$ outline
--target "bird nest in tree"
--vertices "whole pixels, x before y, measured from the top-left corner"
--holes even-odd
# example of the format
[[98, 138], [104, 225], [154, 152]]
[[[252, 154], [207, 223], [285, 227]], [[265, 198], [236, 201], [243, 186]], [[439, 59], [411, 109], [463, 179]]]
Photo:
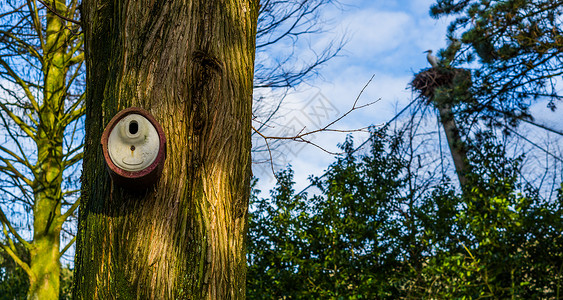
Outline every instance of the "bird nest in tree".
[[425, 69], [415, 75], [415, 77], [411, 83], [411, 86], [416, 90], [420, 92], [422, 96], [428, 100], [432, 99], [437, 88], [444, 88], [453, 89], [457, 86], [462, 86], [469, 87], [471, 83], [471, 74], [468, 70], [455, 68], [435, 67], [437, 68], [431, 68]]

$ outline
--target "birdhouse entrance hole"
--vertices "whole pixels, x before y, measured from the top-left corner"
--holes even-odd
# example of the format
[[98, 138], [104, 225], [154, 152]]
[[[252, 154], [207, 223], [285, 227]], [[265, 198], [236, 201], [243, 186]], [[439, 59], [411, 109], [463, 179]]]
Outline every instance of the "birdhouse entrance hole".
[[133, 120], [129, 123], [129, 130], [130, 134], [135, 135], [138, 131], [139, 128], [138, 125], [137, 121]]

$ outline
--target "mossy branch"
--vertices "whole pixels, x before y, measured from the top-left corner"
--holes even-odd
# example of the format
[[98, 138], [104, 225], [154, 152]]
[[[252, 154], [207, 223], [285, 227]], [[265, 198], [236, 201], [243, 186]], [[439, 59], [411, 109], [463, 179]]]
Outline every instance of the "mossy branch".
[[0, 58], [0, 64], [7, 72], [8, 76], [9, 76], [14, 79], [15, 83], [22, 88], [26, 96], [29, 100], [33, 108], [38, 112], [39, 110], [39, 106], [34, 96], [33, 95], [29, 86], [23, 79], [16, 74], [16, 73], [10, 66], [7, 62]]
[[27, 184], [31, 186], [32, 186], [33, 182], [33, 181], [29, 179], [20, 172], [13, 165], [10, 161], [4, 158], [0, 157], [0, 161], [4, 163], [6, 165], [4, 166], [0, 166], [0, 172], [2, 172], [8, 175], [9, 176], [14, 176], [22, 180]]
[[0, 151], [1, 151], [7, 154], [13, 158], [14, 160], [28, 168], [30, 170], [34, 169], [33, 168], [31, 164], [25, 156], [23, 158], [16, 154], [12, 151], [0, 145]]
[[[68, 51], [66, 55], [67, 57], [66, 62], [68, 67], [72, 66], [76, 64], [84, 62], [85, 58], [84, 52], [81, 49], [84, 43], [84, 39], [80, 38], [76, 44]], [[76, 35], [82, 37], [82, 34], [78, 35]], [[74, 55], [78, 52], [81, 52], [76, 55]]]
[[42, 4], [52, 13], [63, 20], [76, 24], [80, 26], [81, 26], [81, 23], [78, 21], [64, 16], [60, 14], [53, 8], [48, 5], [48, 4], [41, 0], [37, 0]]
[[64, 214], [59, 217], [59, 223], [61, 224], [65, 222], [74, 212], [80, 205], [80, 198], [78, 198], [72, 205]]
[[[9, 126], [7, 120], [5, 119], [3, 114], [0, 114], [0, 119], [1, 119], [4, 126], [7, 130], [8, 134], [17, 147], [22, 156], [24, 161], [28, 163], [24, 164], [28, 166], [33, 173], [34, 169], [31, 166], [31, 164], [27, 158], [19, 140], [15, 137], [12, 131], [8, 129], [10, 127]], [[1, 101], [0, 103], [0, 107], [2, 105]], [[35, 140], [33, 136], [31, 138]]]
[[[76, 189], [74, 190], [70, 190], [66, 191], [63, 193], [63, 197], [69, 196], [70, 195], [75, 194], [80, 192], [80, 189]], [[65, 201], [64, 203], [63, 201], [63, 205], [70, 205], [70, 203]]]
[[[84, 103], [85, 93], [82, 93], [76, 101], [65, 111], [64, 116], [61, 120], [61, 124], [67, 125], [71, 123], [85, 114], [85, 110]], [[78, 66], [73, 74], [68, 81], [67, 85], [66, 85], [64, 93], [66, 94], [76, 79], [80, 74], [81, 66], [83, 62], [80, 62], [80, 66]]]
[[29, 277], [30, 278], [35, 278], [35, 277], [31, 269], [28, 264], [18, 257], [16, 253], [8, 246], [1, 243], [0, 242], [0, 247], [5, 250], [7, 254], [24, 270]]
[[[63, 169], [70, 167], [76, 163], [82, 160], [83, 156], [83, 152], [80, 152], [76, 154], [63, 162]], [[83, 144], [81, 144], [81, 145], [75, 148], [70, 152], [74, 153], [83, 150]]]
[[68, 249], [70, 249], [71, 246], [75, 243], [76, 239], [76, 234], [60, 252], [59, 255], [59, 259], [65, 254]]
[[35, 141], [35, 136], [36, 130], [30, 126], [25, 123], [21, 118], [16, 115], [4, 104], [0, 102], [0, 110], [4, 111], [14, 122], [15, 124], [31, 138]]
[[22, 245], [28, 249], [30, 249], [31, 245], [24, 239], [23, 239], [9, 221], [6, 216], [2, 209], [0, 209], [0, 222], [3, 226], [4, 234], [8, 240], [11, 240], [6, 229], [6, 227], [7, 227], [9, 231]]
[[11, 33], [7, 31], [0, 31], [0, 33], [4, 36], [2, 39], [5, 37], [9, 37], [11, 39], [18, 45], [27, 50], [31, 55], [35, 57], [42, 63], [43, 63], [43, 56], [31, 45], [27, 43], [23, 40], [19, 38]]
[[81, 53], [77, 55], [70, 58], [67, 63], [69, 65], [67, 66], [72, 66], [76, 64], [78, 64], [84, 62], [85, 56], [84, 58], [84, 53]]

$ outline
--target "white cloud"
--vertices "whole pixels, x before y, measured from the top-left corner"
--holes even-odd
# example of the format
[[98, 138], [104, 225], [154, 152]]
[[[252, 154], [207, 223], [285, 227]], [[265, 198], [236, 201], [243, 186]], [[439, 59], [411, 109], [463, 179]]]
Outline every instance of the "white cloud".
[[[428, 8], [432, 1], [426, 0], [413, 5], [410, 1], [375, 1], [349, 2], [350, 6], [343, 12], [330, 11], [326, 18], [340, 21], [339, 30], [348, 32], [349, 42], [345, 47], [344, 56], [331, 60], [320, 70], [323, 80], [317, 80], [309, 86], [301, 86], [297, 92], [288, 97], [285, 108], [287, 112], [298, 111], [315, 95], [320, 92], [342, 113], [347, 111], [370, 78], [375, 75], [373, 80], [363, 93], [359, 101], [363, 104], [381, 99], [377, 104], [352, 113], [333, 127], [340, 129], [354, 129], [383, 123], [390, 119], [411, 100], [411, 93], [406, 88], [414, 73], [428, 65], [423, 51], [429, 48], [437, 49], [445, 46], [445, 29], [447, 23], [434, 20], [427, 15]], [[324, 171], [334, 160], [334, 156], [309, 145], [303, 148], [297, 155], [288, 152], [286, 159], [278, 163], [284, 166], [290, 162], [295, 172], [296, 190], [300, 190], [309, 184], [307, 177], [312, 174], [321, 176]], [[337, 144], [344, 141], [346, 134], [338, 133], [324, 133], [314, 136], [314, 142], [331, 151], [338, 151]], [[260, 177], [259, 187], [265, 196], [275, 182], [267, 165], [255, 166], [255, 175]], [[310, 43], [316, 47], [325, 44], [335, 37], [328, 35]], [[355, 133], [355, 144], [358, 145], [367, 138], [367, 134]], [[293, 142], [288, 146], [296, 148], [302, 146]]]
[[409, 24], [413, 24], [410, 16], [403, 12], [379, 12], [371, 10], [362, 10], [350, 15], [343, 21], [343, 25], [348, 29], [352, 38], [346, 48], [351, 53], [350, 56], [358, 57], [366, 57], [381, 54], [394, 49], [403, 43], [405, 37], [404, 33], [407, 29]]

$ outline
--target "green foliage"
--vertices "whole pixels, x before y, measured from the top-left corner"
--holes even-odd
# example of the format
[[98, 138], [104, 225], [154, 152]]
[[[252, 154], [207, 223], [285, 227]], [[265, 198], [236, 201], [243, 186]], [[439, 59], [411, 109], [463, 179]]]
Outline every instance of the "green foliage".
[[397, 214], [397, 208], [403, 200], [399, 192], [407, 184], [401, 171], [406, 162], [396, 156], [389, 155], [384, 151], [385, 145], [384, 140], [374, 135], [372, 155], [357, 159], [352, 155], [353, 147], [352, 141], [348, 139], [341, 147], [346, 153], [331, 166], [325, 180], [313, 180], [323, 195], [311, 198], [316, 210], [313, 216], [311, 250], [317, 261], [310, 272], [317, 293], [315, 298], [330, 299], [372, 299], [383, 295], [393, 288], [391, 283], [386, 280], [396, 267], [395, 258], [402, 254], [399, 247], [401, 235], [395, 232], [392, 216]]
[[406, 158], [402, 154], [404, 143], [400, 135], [388, 136], [380, 131], [373, 134], [371, 152], [361, 156], [353, 155], [353, 145], [350, 138], [341, 146], [345, 153], [336, 159], [325, 177], [312, 180], [321, 192], [311, 198], [295, 195], [292, 169], [279, 172], [279, 184], [271, 193], [271, 199], [259, 199], [255, 194], [252, 200], [248, 248], [249, 265], [247, 294], [249, 299], [375, 299], [420, 298], [455, 299], [491, 298], [545, 299], [560, 297], [563, 257], [562, 223], [563, 204], [561, 191], [556, 199], [542, 199], [532, 187], [521, 184], [518, 179], [519, 159], [508, 159], [502, 145], [489, 133], [478, 134], [469, 142], [468, 155], [470, 160], [469, 189], [459, 194], [445, 177], [433, 184], [418, 184]]
[[307, 213], [307, 204], [302, 198], [294, 197], [293, 180], [293, 173], [290, 169], [277, 174], [279, 182], [276, 188], [271, 191], [271, 199], [259, 199], [254, 192], [251, 201], [254, 212], [249, 217], [248, 251], [249, 263], [254, 267], [248, 268], [247, 275], [249, 279], [247, 288], [249, 299], [268, 297], [275, 299], [285, 296], [296, 298], [299, 292], [307, 289], [307, 276], [303, 270], [303, 262], [311, 259], [307, 245], [308, 240], [307, 231], [309, 220]]
[[[26, 299], [26, 296], [29, 285], [28, 277], [24, 270], [19, 265], [18, 266], [4, 249], [0, 248], [0, 300], [13, 300]], [[29, 260], [29, 255], [24, 247], [20, 244], [13, 244], [19, 257]]]
[[74, 270], [73, 270], [69, 266], [61, 268], [60, 281], [60, 286], [59, 299], [62, 300], [68, 300], [72, 299], [72, 284], [73, 280]]
[[508, 160], [502, 146], [496, 143], [491, 134], [479, 134], [471, 145], [469, 153], [472, 171], [469, 177], [471, 189], [461, 196], [455, 219], [455, 225], [459, 228], [460, 235], [451, 244], [447, 251], [439, 251], [436, 256], [429, 257], [429, 261], [421, 274], [424, 279], [422, 283], [424, 293], [429, 293], [442, 298], [469, 298], [488, 297], [496, 299], [515, 298], [521, 299], [558, 298], [560, 270], [562, 265], [563, 246], [561, 238], [563, 227], [561, 220], [563, 202], [560, 198], [549, 201], [543, 201], [532, 188], [518, 185], [518, 170], [520, 159]]
[[[388, 155], [378, 147], [384, 147], [383, 139], [373, 137], [378, 146], [373, 148], [374, 155], [359, 161], [352, 155], [352, 142], [348, 139], [341, 148], [348, 154], [340, 158], [332, 166], [327, 178], [313, 180], [324, 196], [318, 196], [308, 199], [304, 195], [296, 196], [293, 189], [293, 172], [289, 169], [278, 174], [278, 185], [271, 193], [271, 199], [252, 198], [249, 226], [249, 240], [248, 299], [279, 299], [285, 297], [296, 299], [372, 299], [388, 292], [386, 286], [394, 284], [386, 278], [393, 273], [395, 258], [400, 255], [399, 250], [390, 239], [382, 239], [386, 232], [395, 230], [390, 217], [396, 214], [393, 199], [400, 198], [398, 192], [404, 185], [401, 171], [405, 161]], [[382, 174], [386, 176], [378, 177], [365, 176], [365, 174]]]

